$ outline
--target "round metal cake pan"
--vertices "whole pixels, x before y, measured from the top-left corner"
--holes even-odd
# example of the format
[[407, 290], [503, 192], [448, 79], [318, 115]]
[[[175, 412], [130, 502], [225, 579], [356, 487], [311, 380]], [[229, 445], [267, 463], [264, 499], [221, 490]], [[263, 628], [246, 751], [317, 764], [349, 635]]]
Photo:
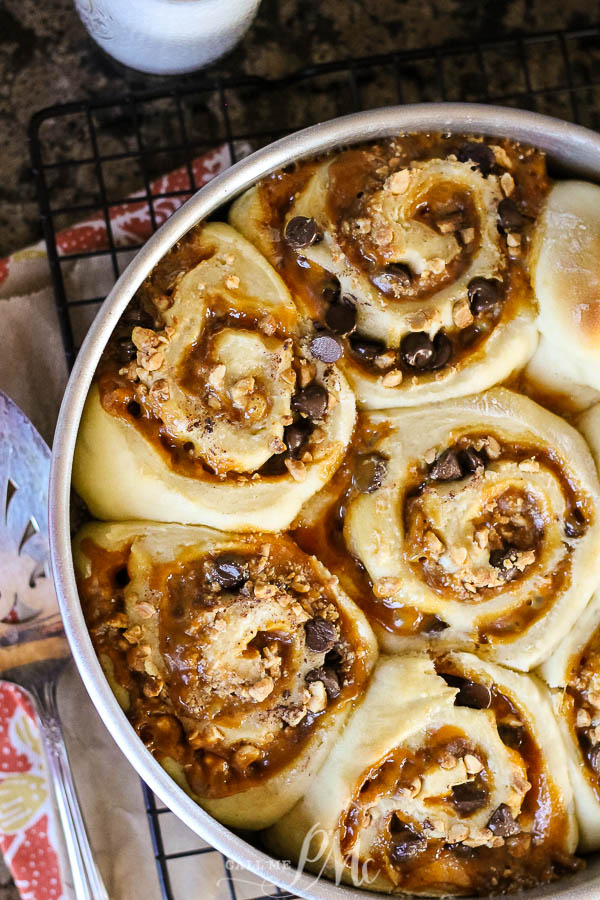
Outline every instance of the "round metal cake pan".
[[[151, 789], [187, 826], [235, 862], [292, 893], [313, 900], [345, 900], [381, 896], [365, 890], [343, 886], [278, 864], [273, 858], [209, 816], [184, 793], [146, 749], [119, 706], [100, 667], [85, 624], [76, 587], [71, 550], [70, 507], [72, 459], [82, 410], [100, 355], [116, 323], [142, 281], [174, 243], [193, 226], [266, 175], [295, 160], [346, 145], [390, 136], [403, 132], [441, 132], [482, 134], [527, 142], [547, 152], [551, 169], [564, 175], [600, 181], [600, 135], [585, 128], [528, 111], [484, 105], [447, 103], [398, 106], [361, 112], [316, 125], [279, 140], [231, 167], [197, 192], [153, 235], [120, 277], [101, 308], [81, 348], [66, 389], [56, 429], [51, 469], [49, 510], [52, 569], [65, 628], [76, 664], [91, 698], [116, 743]], [[598, 900], [600, 896], [600, 854], [590, 857], [585, 871], [518, 895], [529, 900], [558, 897], [562, 900]]]

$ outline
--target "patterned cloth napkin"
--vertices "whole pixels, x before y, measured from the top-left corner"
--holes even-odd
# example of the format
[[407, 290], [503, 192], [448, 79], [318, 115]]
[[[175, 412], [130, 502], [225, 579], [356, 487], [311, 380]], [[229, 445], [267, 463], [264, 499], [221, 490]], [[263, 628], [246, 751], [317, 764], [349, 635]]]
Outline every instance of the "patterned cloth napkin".
[[[117, 749], [93, 707], [74, 668], [66, 672], [60, 685], [59, 702], [73, 769], [95, 855], [112, 900], [158, 900], [160, 894], [139, 778]], [[0, 846], [23, 900], [61, 900], [73, 897], [53, 799], [47, 779], [39, 734], [31, 704], [24, 692], [10, 684], [0, 682]], [[10, 336], [0, 355], [0, 388], [15, 400], [50, 444], [67, 374], [45, 247], [41, 243], [0, 260], [0, 320], [3, 335]], [[138, 245], [150, 236], [153, 227], [145, 190], [109, 212], [114, 243], [120, 248]], [[99, 257], [63, 262], [63, 276], [71, 297], [102, 296], [111, 286], [113, 275], [109, 257]], [[106, 219], [101, 212], [57, 234], [57, 245], [61, 255], [108, 249]], [[229, 151], [224, 145], [193, 161], [191, 168], [197, 188], [230, 165]], [[196, 897], [208, 900], [222, 896], [218, 881], [197, 865], [186, 876], [186, 900]], [[190, 190], [189, 169], [184, 166], [150, 184], [151, 195]], [[155, 223], [160, 226], [190, 195], [156, 199], [153, 204]], [[182, 825], [169, 813], [162, 820], [172, 819], [173, 840], [180, 839]], [[203, 843], [189, 832], [185, 839]]]

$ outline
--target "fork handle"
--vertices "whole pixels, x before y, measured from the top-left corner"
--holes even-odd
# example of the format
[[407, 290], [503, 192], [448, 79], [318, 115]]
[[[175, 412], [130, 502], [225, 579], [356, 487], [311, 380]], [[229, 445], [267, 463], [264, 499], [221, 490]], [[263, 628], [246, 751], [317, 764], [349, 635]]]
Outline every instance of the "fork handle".
[[31, 691], [39, 717], [42, 739], [46, 753], [49, 773], [54, 788], [57, 804], [73, 878], [73, 884], [76, 900], [109, 900], [107, 892], [93, 858], [92, 852], [82, 816], [69, 762], [58, 711], [56, 696], [56, 683], [48, 681], [40, 689]]

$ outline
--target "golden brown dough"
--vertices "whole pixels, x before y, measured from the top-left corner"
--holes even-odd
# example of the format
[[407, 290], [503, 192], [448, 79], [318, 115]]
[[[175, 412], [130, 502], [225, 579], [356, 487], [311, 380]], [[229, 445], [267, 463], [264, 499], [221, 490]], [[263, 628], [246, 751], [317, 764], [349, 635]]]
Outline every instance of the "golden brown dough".
[[526, 373], [532, 385], [551, 391], [566, 392], [575, 399], [577, 408], [585, 408], [600, 397], [600, 252], [600, 186], [580, 181], [558, 181], [550, 191], [544, 209], [535, 226], [530, 262], [532, 281], [539, 308], [537, 324], [542, 337], [540, 348], [541, 357], [534, 356]]
[[575, 804], [580, 832], [580, 847], [582, 851], [593, 851], [600, 848], [600, 593], [596, 593], [589, 605], [549, 658], [540, 669], [540, 674], [552, 690], [552, 700], [568, 755], [568, 772], [574, 792]]

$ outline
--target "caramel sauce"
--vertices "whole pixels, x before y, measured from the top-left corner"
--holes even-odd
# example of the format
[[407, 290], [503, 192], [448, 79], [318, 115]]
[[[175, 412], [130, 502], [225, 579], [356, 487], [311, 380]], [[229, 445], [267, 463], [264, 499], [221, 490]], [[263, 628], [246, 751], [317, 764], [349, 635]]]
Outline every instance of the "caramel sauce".
[[235, 763], [236, 743], [200, 743], [193, 738], [198, 725], [221, 724], [233, 727], [258, 710], [267, 715], [288, 695], [297, 663], [298, 635], [279, 631], [258, 632], [247, 648], [248, 659], [258, 654], [267, 642], [281, 650], [282, 668], [273, 693], [259, 703], [230, 696], [226, 701], [211, 693], [211, 680], [203, 665], [201, 636], [193, 629], [197, 607], [211, 603], [204, 576], [214, 557], [210, 554], [197, 557], [192, 547], [175, 560], [153, 566], [149, 585], [155, 596], [159, 596], [159, 646], [165, 667], [163, 688], [157, 696], [149, 697], [143, 692], [149, 677], [131, 666], [132, 645], [121, 635], [126, 625], [115, 621], [116, 612], [126, 619], [123, 585], [130, 551], [130, 544], [117, 551], [106, 551], [89, 539], [83, 540], [81, 549], [90, 561], [91, 571], [87, 578], [79, 580], [79, 590], [86, 619], [98, 657], [111, 660], [115, 681], [129, 692], [128, 718], [150, 751], [160, 760], [170, 758], [181, 767], [192, 790], [200, 796], [225, 797], [262, 783], [292, 762], [317, 728], [360, 693], [366, 677], [364, 654], [355, 652], [363, 643], [351, 618], [339, 607], [330, 588], [320, 582], [300, 549], [284, 536], [260, 535], [247, 539], [249, 561], [262, 541], [270, 541], [275, 575], [284, 584], [293, 572], [303, 574], [310, 589], [301, 599], [311, 598], [314, 615], [333, 603], [339, 614], [340, 641], [336, 646], [335, 666], [342, 690], [321, 712], [308, 712], [299, 725], [282, 727], [261, 749], [259, 757], [243, 769]]
[[[346, 664], [341, 694], [321, 713], [307, 715], [299, 725], [285, 728], [260, 758], [242, 771], [231, 761], [235, 748], [193, 748], [189, 740], [194, 718], [188, 696], [192, 679], [189, 652], [200, 648], [189, 628], [201, 589], [204, 559], [181, 559], [153, 569], [153, 587], [160, 595], [160, 649], [168, 670], [168, 685], [157, 697], [144, 696], [145, 675], [131, 668], [119, 618], [125, 615], [124, 591], [130, 546], [108, 552], [88, 539], [80, 547], [92, 564], [88, 578], [78, 580], [82, 606], [97, 654], [111, 663], [115, 681], [129, 692], [128, 716], [144, 742], [158, 759], [173, 758], [182, 768], [192, 789], [203, 796], [224, 797], [262, 783], [282, 770], [307, 743], [317, 724], [360, 693], [366, 676], [359, 658]], [[430, 839], [426, 850], [393, 871], [405, 891], [468, 894], [530, 887], [576, 867], [576, 862], [561, 850], [567, 823], [533, 737], [526, 729], [519, 747], [532, 786], [525, 797], [519, 822], [531, 829], [534, 839], [526, 857], [513, 856], [509, 839], [503, 848], [465, 848]], [[359, 561], [348, 553], [343, 536], [344, 511], [358, 493], [352, 477], [356, 455], [371, 450], [379, 436], [360, 420], [346, 458], [327, 487], [328, 501], [316, 521], [298, 525], [291, 533], [305, 553], [313, 553], [339, 578], [342, 587], [372, 620], [391, 633], [406, 635], [426, 634], [433, 618], [407, 606], [376, 598], [368, 574]], [[407, 136], [342, 153], [330, 168], [329, 213], [338, 226], [344, 252], [373, 278], [386, 262], [368, 243], [344, 238], [344, 220], [358, 216], [367, 197], [382, 184], [389, 172], [379, 175], [396, 156], [399, 168], [414, 160], [444, 157], [456, 152], [464, 137], [431, 134]], [[325, 158], [295, 164], [263, 180], [259, 186], [267, 224], [277, 233], [271, 262], [284, 279], [303, 314], [323, 323], [333, 276], [290, 250], [282, 237], [283, 222], [296, 197]], [[103, 408], [134, 427], [159, 451], [164, 462], [177, 473], [204, 481], [222, 480], [191, 454], [137, 398], [134, 385], [118, 371], [123, 365], [117, 341], [130, 337], [132, 325], [124, 321], [116, 330], [96, 374]], [[343, 852], [349, 853], [357, 838], [367, 801], [390, 795], [427, 766], [436, 753], [458, 741], [471, 748], [469, 737], [447, 726], [430, 735], [427, 747], [414, 753], [398, 747], [365, 774], [352, 804], [339, 820]], [[456, 210], [463, 216], [463, 228], [475, 228], [474, 242], [464, 246], [439, 279], [411, 287], [405, 299], [426, 298], [461, 275], [479, 246], [480, 236], [472, 197], [450, 185], [441, 185], [422, 198], [414, 214], [427, 225]], [[201, 225], [184, 237], [159, 263], [137, 293], [132, 309], [146, 315], [150, 327], [161, 328], [160, 306], [171, 296], [179, 278], [207, 257], [198, 244]], [[480, 349], [495, 327], [533, 299], [525, 266], [529, 228], [525, 226], [522, 259], [507, 259], [504, 299], [499, 313], [484, 314], [462, 334], [449, 330], [456, 365]], [[191, 395], [201, 395], [211, 363], [211, 343], [220, 328], [257, 328], [256, 316], [219, 306], [218, 300], [209, 310], [203, 337], [191, 347], [180, 373], [181, 385]], [[549, 186], [543, 154], [513, 142], [497, 140], [511, 161], [516, 184], [513, 198], [532, 222], [538, 214]], [[541, 618], [571, 577], [569, 556], [550, 577], [543, 605], [529, 605], [485, 625], [480, 641], [504, 640]], [[513, 446], [503, 448], [502, 459], [534, 458], [554, 472], [562, 484], [568, 511], [578, 510], [589, 525], [595, 515], [552, 451]], [[285, 671], [277, 690], [284, 690], [294, 658], [295, 637], [271, 631], [255, 635], [247, 654], [260, 653], [267, 640], [276, 643]], [[392, 867], [389, 856], [393, 835], [390, 821], [368, 866], [389, 873]], [[516, 375], [509, 384], [569, 419], [572, 412], [564, 400], [550, 394], [533, 395]], [[518, 707], [493, 686], [491, 711], [497, 722], [520, 717]], [[244, 709], [231, 700], [228, 706], [203, 709], [203, 722], [216, 715], [243, 716]], [[418, 568], [422, 576], [443, 597], [451, 588], [437, 572]], [[278, 557], [283, 572], [304, 560], [286, 544]], [[357, 639], [352, 624], [340, 610], [342, 631], [350, 648]], [[544, 538], [530, 503], [536, 555]], [[585, 648], [584, 655], [600, 654], [600, 629]], [[568, 688], [574, 714], [583, 702], [576, 690]], [[600, 779], [588, 766], [588, 776], [600, 800]], [[277, 335], [282, 337], [294, 330], [279, 322]], [[370, 372], [376, 371], [352, 354], [352, 362]], [[408, 491], [418, 491], [424, 473], [420, 472]], [[436, 374], [410, 371], [411, 376], [429, 380]], [[352, 353], [348, 340], [343, 339], [346, 357]], [[582, 742], [582, 751], [588, 760], [590, 747]], [[451, 673], [448, 666], [438, 665], [438, 671]]]
[[[270, 261], [283, 277], [304, 314], [323, 325], [327, 308], [326, 296], [332, 285], [332, 276], [324, 269], [290, 249], [283, 238], [285, 219], [296, 197], [306, 186], [319, 164], [331, 158], [326, 208], [342, 250], [352, 264], [372, 280], [383, 272], [386, 261], [375, 241], [344, 226], [361, 217], [370, 197], [381, 189], [390, 173], [412, 162], [443, 158], [458, 152], [464, 137], [436, 134], [409, 134], [373, 145], [353, 148], [286, 168], [259, 183], [262, 211], [273, 236]], [[511, 319], [525, 305], [533, 306], [534, 300], [525, 263], [531, 225], [539, 213], [550, 185], [545, 166], [545, 155], [531, 148], [506, 140], [499, 140], [498, 144], [510, 159], [515, 186], [512, 197], [530, 221], [524, 226], [521, 256], [517, 258], [506, 257], [503, 304], [478, 315], [472, 326], [462, 329], [452, 327], [444, 330], [452, 345], [452, 364], [460, 367], [476, 352], [481, 351], [496, 326]], [[456, 280], [466, 270], [479, 247], [481, 238], [477, 213], [470, 191], [449, 183], [440, 183], [421, 197], [415, 210], [415, 218], [429, 225], [440, 216], [457, 211], [463, 218], [461, 228], [474, 228], [475, 238], [469, 245], [461, 241], [460, 251], [440, 275], [415, 281], [397, 297], [390, 295], [386, 301], [393, 304], [418, 299], [425, 300]], [[345, 356], [355, 366], [372, 375], [381, 375], [382, 371], [353, 353], [350, 340], [343, 338]], [[436, 372], [415, 371], [398, 359], [394, 365], [405, 373], [422, 381], [435, 380]]]
[[[441, 597], [472, 603], [484, 601], [505, 591], [504, 585], [493, 587], [480, 587], [476, 596], [458, 588], [455, 582], [441, 567], [425, 557], [414, 560], [414, 550], [427, 529], [427, 523], [420, 511], [420, 496], [427, 482], [425, 465], [416, 471], [413, 483], [408, 483], [401, 502], [404, 510], [404, 527], [410, 546], [403, 551], [405, 561], [420, 578]], [[526, 460], [533, 460], [553, 474], [562, 488], [567, 518], [576, 511], [581, 517], [583, 530], [594, 521], [595, 515], [588, 498], [569, 476], [559, 455], [549, 447], [513, 443], [506, 445], [490, 429], [484, 433], [473, 432], [463, 433], [456, 443], [457, 447], [476, 445], [490, 435], [496, 438], [501, 448], [500, 460], [517, 464]], [[547, 575], [547, 589], [543, 596], [536, 592], [536, 598], [526, 598], [521, 606], [503, 616], [498, 616], [480, 627], [479, 640], [486, 643], [505, 640], [529, 627], [546, 614], [558, 595], [568, 588], [571, 576], [571, 551], [565, 543], [565, 554], [560, 564]], [[526, 492], [517, 492], [524, 504], [521, 512], [529, 521], [528, 545], [519, 549], [531, 549], [539, 558], [544, 538], [544, 522], [533, 496]], [[511, 490], [500, 498], [498, 513], [509, 513], [514, 507], [515, 491]], [[521, 537], [525, 544], [525, 534], [512, 530], [510, 543], [517, 546]], [[494, 525], [494, 515], [487, 513], [475, 524]], [[523, 570], [522, 577], [528, 577], [535, 562]], [[518, 581], [518, 575], [511, 582]], [[419, 515], [422, 521], [419, 528]]]
[[[427, 833], [433, 827], [428, 819], [420, 823], [403, 812], [389, 814], [370, 848], [368, 858], [361, 861], [370, 875], [384, 874], [396, 888], [408, 893], [443, 891], [459, 895], [475, 893], [480, 895], [528, 888], [540, 883], [553, 881], [565, 872], [581, 868], [582, 862], [563, 852], [564, 836], [568, 824], [555, 787], [546, 776], [540, 751], [532, 734], [524, 726], [520, 733], [519, 753], [524, 762], [531, 787], [525, 796], [517, 821], [521, 828], [531, 835], [531, 842], [523, 844], [521, 835], [507, 838], [502, 847], [471, 847], [448, 843], [442, 838], [428, 838]], [[484, 798], [489, 788], [485, 754], [475, 746], [469, 736], [456, 727], [444, 726], [426, 735], [426, 744], [416, 751], [398, 746], [363, 774], [350, 804], [340, 817], [338, 829], [341, 852], [348, 861], [361, 829], [368, 825], [368, 809], [380, 799], [392, 798], [398, 790], [409, 787], [414, 777], [421, 777], [431, 765], [439, 762], [444, 754], [461, 755], [472, 752], [485, 763], [483, 770], [475, 778]], [[392, 855], [396, 832], [401, 834], [404, 825], [428, 843], [413, 856], [397, 862]], [[494, 685], [491, 689], [491, 713], [497, 723], [520, 720], [520, 712], [515, 703]], [[436, 662], [437, 672], [465, 676], [443, 659]], [[432, 799], [432, 817], [441, 804], [451, 811], [453, 802], [448, 798]], [[468, 814], [457, 816], [468, 823]]]
[[351, 443], [343, 461], [326, 488], [327, 503], [314, 521], [293, 523], [291, 533], [294, 539], [305, 552], [317, 556], [328, 569], [339, 578], [342, 588], [366, 614], [372, 622], [376, 622], [385, 629], [396, 634], [415, 635], [426, 629], [432, 618], [409, 606], [377, 598], [373, 592], [373, 584], [363, 564], [348, 551], [343, 534], [345, 516], [348, 506], [359, 493], [353, 479], [354, 467], [357, 455], [368, 452], [386, 433], [388, 426], [374, 427], [360, 414]]
[[77, 578], [78, 590], [86, 623], [98, 657], [104, 655], [110, 658], [114, 668], [115, 678], [126, 689], [131, 689], [133, 682], [133, 675], [127, 662], [123, 644], [117, 649], [113, 643], [119, 634], [116, 625], [111, 624], [120, 615], [124, 615], [124, 588], [129, 579], [126, 569], [131, 546], [127, 545], [116, 551], [106, 550], [87, 537], [81, 544], [81, 551], [90, 562], [90, 573], [86, 579]]
[[578, 680], [582, 677], [582, 670], [586, 670], [591, 673], [600, 672], [600, 627], [598, 627], [584, 647], [574, 658], [570, 666], [570, 671], [567, 676], [567, 686], [561, 698], [562, 710], [572, 732], [575, 744], [579, 746], [580, 752], [585, 764], [585, 775], [597, 798], [600, 803], [600, 771], [598, 771], [598, 761], [595, 766], [592, 761], [596, 759], [594, 752], [599, 744], [592, 740], [585, 727], [577, 727], [577, 715], [580, 710], [586, 710], [592, 718], [597, 712], [586, 700], [584, 695], [585, 685]]
[[312, 160], [295, 163], [264, 178], [258, 185], [265, 224], [269, 227], [270, 239], [273, 243], [272, 252], [267, 254], [270, 262], [283, 278], [295, 301], [306, 315], [315, 319], [323, 319], [326, 308], [323, 293], [325, 287], [331, 283], [331, 277], [320, 267], [294, 253], [283, 239], [283, 224], [287, 213], [291, 207], [297, 194], [305, 188], [320, 163], [328, 157], [324, 156]]
[[[148, 398], [129, 377], [118, 354], [117, 339], [121, 337], [122, 326], [118, 326], [105, 352], [96, 376], [102, 409], [133, 427], [151, 444], [171, 470], [183, 476], [210, 482], [235, 481], [246, 478], [236, 473], [214, 471], [200, 458], [193, 453], [193, 445], [171, 434], [168, 428], [149, 403]], [[198, 338], [188, 349], [176, 377], [180, 387], [188, 396], [205, 399], [209, 375], [216, 362], [213, 351], [215, 339], [224, 328], [256, 331], [264, 312], [256, 303], [243, 310], [227, 302], [225, 297], [216, 292], [204, 298], [206, 308], [203, 327]], [[163, 258], [139, 290], [134, 301], [139, 309], [152, 310], [155, 327], [164, 327], [159, 311], [161, 301], [169, 302], [178, 278], [212, 255], [200, 242], [202, 225], [195, 228]], [[245, 414], [231, 402], [222, 403], [219, 409], [211, 409], [202, 421], [206, 430], [211, 432], [217, 421], [244, 422]], [[295, 335], [297, 323], [294, 316], [282, 310], [273, 327], [273, 337], [282, 340]]]

